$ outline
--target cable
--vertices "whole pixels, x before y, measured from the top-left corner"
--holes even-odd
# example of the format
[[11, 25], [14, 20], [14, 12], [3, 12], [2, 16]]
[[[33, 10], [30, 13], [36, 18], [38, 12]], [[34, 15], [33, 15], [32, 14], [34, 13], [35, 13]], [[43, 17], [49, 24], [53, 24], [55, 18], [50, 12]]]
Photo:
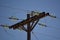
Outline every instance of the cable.
[[27, 12], [31, 10], [27, 10], [20, 8], [16, 8], [4, 5], [0, 5], [0, 7], [4, 7], [14, 9], [21, 11], [24, 11]]
[[[51, 27], [52, 29], [52, 27], [58, 30], [59, 29], [60, 29], [60, 28], [58, 28], [52, 26], [48, 26], [46, 27]], [[12, 18], [10, 19], [15, 20], [19, 18]], [[0, 16], [1, 17], [9, 19], [8, 17], [6, 17]], [[20, 20], [24, 20], [26, 19], [18, 19]], [[41, 26], [46, 26], [44, 24]], [[17, 20], [17, 21], [18, 21], [19, 20]]]
[[60, 21], [60, 17], [56, 17], [57, 20]]
[[[0, 5], [0, 7], [4, 7], [14, 9], [24, 11], [28, 12], [29, 11], [31, 10], [20, 9], [22, 8], [16, 8], [4, 5]], [[53, 17], [55, 16], [50, 16]], [[57, 16], [57, 18], [58, 18], [58, 17]], [[60, 18], [59, 17], [59, 19], [60, 19]]]
[[15, 36], [13, 35], [12, 34], [8, 32], [9, 31], [5, 29], [9, 29], [9, 26], [5, 25], [0, 25], [7, 34], [11, 36]]
[[[53, 26], [45, 26], [45, 25], [40, 23], [41, 25], [47, 27], [53, 28], [59, 30], [60, 28], [57, 28]], [[24, 19], [18, 19], [21, 20], [26, 20]], [[10, 19], [7, 17], [6, 17], [6, 18]], [[16, 19], [11, 19], [14, 20]], [[1, 15], [0, 17], [2, 17]], [[4, 18], [4, 17], [3, 16], [3, 18]], [[17, 21], [18, 21], [18, 20], [17, 19]], [[39, 24], [39, 23], [38, 23], [38, 24]]]
[[[60, 28], [54, 27], [55, 26], [50, 26], [43, 24], [39, 23], [37, 24], [45, 27], [52, 28], [53, 28], [57, 30], [60, 30]], [[42, 28], [43, 28], [43, 27], [42, 26]]]
[[37, 36], [36, 36], [34, 32], [32, 32], [32, 33], [37, 40], [39, 40]]
[[36, 32], [40, 34], [38, 35], [43, 35], [49, 37], [59, 39], [58, 37], [50, 35], [44, 34], [46, 33], [42, 33], [38, 32], [38, 31]]
[[42, 35], [55, 38], [59, 39], [57, 37], [45, 34], [44, 33], [36, 32], [40, 34], [39, 35], [41, 34]]
[[7, 31], [4, 27], [2, 27], [3, 29], [8, 35], [13, 36], [15, 35], [13, 35]]
[[39, 35], [43, 35], [49, 37], [59, 39], [59, 38], [55, 36], [49, 35], [43, 33], [39, 33], [38, 31]]
[[55, 19], [56, 19], [60, 20], [60, 18], [56, 16], [52, 15], [48, 15], [51, 17]]
[[46, 26], [52, 28], [53, 28], [57, 30], [60, 30], [60, 28], [59, 28], [52, 26]]
[[16, 21], [21, 20], [26, 20], [24, 19], [20, 19], [16, 17], [12, 16], [14, 17], [11, 16], [11, 17], [0, 16], [0, 18], [5, 18], [13, 20], [18, 20]]
[[0, 18], [9, 18], [6, 16], [0, 16]]

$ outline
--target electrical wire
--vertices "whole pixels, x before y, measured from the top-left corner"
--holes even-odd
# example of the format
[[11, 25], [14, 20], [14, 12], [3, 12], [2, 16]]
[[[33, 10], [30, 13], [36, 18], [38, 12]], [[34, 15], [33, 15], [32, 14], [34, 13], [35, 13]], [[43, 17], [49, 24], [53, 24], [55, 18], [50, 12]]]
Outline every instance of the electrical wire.
[[0, 14], [0, 18], [9, 18], [6, 16], [1, 16]]
[[27, 12], [31, 10], [20, 9], [22, 8], [16, 8], [4, 5], [0, 5], [0, 7], [4, 7], [14, 9], [23, 11], [27, 11]]
[[[42, 29], [44, 27], [53, 28], [57, 30], [60, 30], [60, 28], [59, 28], [52, 26], [46, 25], [44, 23]], [[38, 24], [39, 25], [42, 23]], [[42, 25], [41, 24], [41, 26], [42, 26]]]
[[[48, 25], [47, 27], [53, 28], [57, 30], [60, 30], [60, 28], [54, 27], [55, 26], [50, 26]], [[6, 17], [0, 16], [1, 17], [9, 19], [10, 18]], [[18, 19], [21, 20], [26, 20], [24, 19]], [[16, 22], [15, 20], [14, 22]], [[13, 20], [13, 19], [12, 18], [12, 20]], [[17, 19], [17, 21], [18, 21], [18, 20]]]
[[17, 20], [17, 21], [20, 20], [26, 20], [24, 19], [20, 19], [16, 17], [12, 17], [0, 16], [0, 18], [5, 18], [3, 19], [7, 18], [5, 19]]
[[56, 16], [50, 15], [49, 16], [51, 17], [55, 19], [56, 19], [60, 20], [60, 18]]
[[17, 8], [4, 5], [0, 5], [0, 7], [10, 8], [13, 9], [21, 11], [24, 11], [27, 12], [31, 10], [26, 10], [21, 8]]
[[8, 35], [13, 36], [15, 35], [12, 35], [12, 34], [7, 31], [9, 30], [7, 30], [3, 27], [2, 26], [3, 29]]
[[37, 40], [40, 40], [38, 38], [32, 30], [32, 33]]
[[[47, 22], [45, 18], [44, 22], [45, 20], [45, 24], [42, 24], [40, 23], [41, 26], [53, 28], [57, 30], [60, 30], [60, 28], [55, 27], [53, 26], [45, 25]], [[51, 17], [56, 19], [60, 19], [60, 18], [52, 15], [50, 15]], [[48, 19], [48, 21], [49, 21], [49, 20]], [[38, 24], [39, 26], [39, 23]]]
[[54, 36], [50, 35], [52, 34], [48, 35], [45, 33], [41, 33], [37, 31], [34, 32], [37, 33], [40, 35], [41, 35], [53, 38], [58, 39], [60, 39], [59, 37]]
[[60, 30], [60, 28], [59, 28], [52, 26], [48, 26], [46, 27], [57, 29], [55, 30]]
[[[59, 28], [52, 26], [47, 25], [47, 27], [53, 28], [59, 30], [60, 30], [60, 28]], [[60, 18], [59, 17], [55, 17], [54, 21], [55, 19], [59, 19], [57, 21], [59, 20], [60, 22]], [[49, 20], [48, 19], [48, 21], [49, 21]]]
[[[30, 10], [26, 10], [21, 8], [16, 8], [4, 5], [0, 5], [0, 7], [4, 7], [14, 9], [21, 11], [19, 10], [23, 11], [27, 11], [28, 13], [28, 11], [32, 12]], [[59, 17], [56, 18], [60, 19]]]
[[[51, 38], [60, 39], [58, 37], [50, 35], [48, 35], [45, 33], [41, 33], [37, 31], [38, 34], [41, 35], [46, 36]], [[36, 33], [36, 32], [35, 31], [35, 33]]]
[[[9, 26], [7, 25], [0, 25], [0, 27], [4, 28], [3, 29], [8, 35], [13, 36], [15, 35], [12, 35], [12, 34], [8, 32]], [[6, 31], [6, 29], [7, 29], [7, 30]]]
[[57, 20], [60, 21], [60, 17], [56, 17]]
[[[0, 6], [0, 7], [4, 7], [14, 9], [25, 11], [29, 11], [27, 10], [17, 8], [15, 8], [7, 6]], [[35, 39], [39, 40], [35, 34], [34, 33], [33, 31], [32, 34], [37, 38]], [[6, 29], [5, 32], [7, 32]], [[55, 26], [54, 28], [56, 29]], [[52, 25], [51, 27], [53, 27]], [[58, 19], [59, 19], [59, 18], [58, 17]], [[20, 20], [21, 20], [21, 19], [20, 18]], [[38, 33], [39, 33], [39, 32], [38, 31]]]
[[[25, 11], [29, 11], [28, 10], [20, 9], [22, 8], [18, 9], [20, 8], [16, 8], [4, 5], [0, 5], [0, 7], [4, 7], [14, 9]], [[58, 16], [57, 18], [59, 19]], [[23, 19], [18, 19], [21, 20]]]

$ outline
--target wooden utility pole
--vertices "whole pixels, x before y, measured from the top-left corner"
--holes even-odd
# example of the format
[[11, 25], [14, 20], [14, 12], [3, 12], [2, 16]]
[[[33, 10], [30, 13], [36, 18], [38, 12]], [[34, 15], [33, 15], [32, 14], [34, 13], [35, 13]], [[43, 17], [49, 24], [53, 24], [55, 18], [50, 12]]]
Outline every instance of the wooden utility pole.
[[[31, 40], [31, 30], [30, 23], [31, 22], [27, 23], [27, 40]], [[27, 14], [27, 19], [31, 18], [30, 17], [30, 14]]]
[[[49, 13], [44, 14], [46, 13], [44, 12], [40, 13], [39, 15], [37, 15], [30, 17], [30, 14], [27, 14], [27, 19], [17, 23], [9, 27], [10, 28], [16, 29], [20, 28], [27, 32], [27, 40], [31, 40], [31, 32], [34, 28], [38, 22], [39, 20], [40, 19], [44, 17], [49, 16]], [[27, 29], [23, 26], [26, 25], [27, 23]], [[31, 23], [32, 23], [32, 24], [31, 25]]]

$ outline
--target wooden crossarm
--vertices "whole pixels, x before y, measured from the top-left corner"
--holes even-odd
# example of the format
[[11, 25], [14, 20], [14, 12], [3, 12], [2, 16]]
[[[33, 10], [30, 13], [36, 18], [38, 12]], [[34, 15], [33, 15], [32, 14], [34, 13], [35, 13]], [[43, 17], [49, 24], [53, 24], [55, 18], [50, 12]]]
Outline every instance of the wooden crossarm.
[[43, 13], [41, 13], [38, 15], [36, 15], [32, 17], [22, 21], [15, 24], [9, 27], [10, 28], [16, 29], [17, 28], [22, 26], [23, 28], [23, 24], [24, 25], [31, 22], [36, 21], [36, 20], [44, 17], [49, 15], [49, 13], [46, 13], [46, 15], [43, 11]]

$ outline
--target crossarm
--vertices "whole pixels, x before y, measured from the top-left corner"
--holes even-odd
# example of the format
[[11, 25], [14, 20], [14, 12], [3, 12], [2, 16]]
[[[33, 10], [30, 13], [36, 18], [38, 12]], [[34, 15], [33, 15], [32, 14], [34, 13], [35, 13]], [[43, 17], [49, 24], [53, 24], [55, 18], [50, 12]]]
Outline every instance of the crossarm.
[[15, 29], [24, 25], [31, 22], [36, 21], [36, 20], [44, 17], [49, 15], [49, 13], [46, 13], [46, 15], [43, 11], [43, 13], [41, 13], [38, 15], [36, 15], [28, 19], [22, 21], [11, 26], [9, 27]]

